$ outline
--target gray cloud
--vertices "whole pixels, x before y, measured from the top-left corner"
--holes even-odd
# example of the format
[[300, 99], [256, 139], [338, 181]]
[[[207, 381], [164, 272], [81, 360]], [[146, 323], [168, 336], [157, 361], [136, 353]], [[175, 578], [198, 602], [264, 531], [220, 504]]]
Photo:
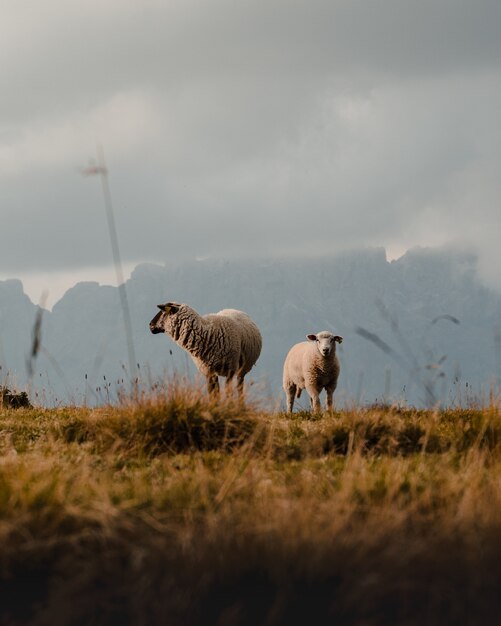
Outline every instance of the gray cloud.
[[57, 270], [109, 264], [110, 254], [99, 181], [80, 177], [78, 170], [94, 152], [96, 139], [105, 145], [123, 258], [127, 262], [211, 255], [254, 254], [320, 254], [346, 247], [381, 244], [398, 250], [415, 245], [465, 244], [479, 249], [484, 276], [494, 285], [498, 279], [488, 267], [501, 260], [494, 232], [499, 228], [501, 133], [498, 119], [501, 108], [501, 5], [498, 1], [418, 0], [274, 2], [115, 0], [71, 4], [50, 0], [39, 8], [12, 1], [1, 24], [0, 53], [12, 61], [1, 68], [3, 97], [0, 101], [0, 198], [4, 226], [0, 232], [0, 264], [4, 271]]

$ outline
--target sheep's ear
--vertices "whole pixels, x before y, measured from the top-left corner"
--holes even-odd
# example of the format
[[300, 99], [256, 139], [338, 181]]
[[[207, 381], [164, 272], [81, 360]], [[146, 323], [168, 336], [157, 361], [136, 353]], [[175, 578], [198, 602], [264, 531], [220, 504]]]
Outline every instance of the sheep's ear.
[[316, 335], [314, 334], [310, 334], [306, 335], [307, 339], [311, 341], [316, 341], [317, 339]]
[[342, 343], [343, 339], [341, 336], [335, 336], [334, 339], [335, 342]]
[[162, 311], [168, 314], [172, 313], [176, 313], [179, 309], [179, 306], [173, 303], [168, 303], [161, 305], [157, 305], [158, 308]]

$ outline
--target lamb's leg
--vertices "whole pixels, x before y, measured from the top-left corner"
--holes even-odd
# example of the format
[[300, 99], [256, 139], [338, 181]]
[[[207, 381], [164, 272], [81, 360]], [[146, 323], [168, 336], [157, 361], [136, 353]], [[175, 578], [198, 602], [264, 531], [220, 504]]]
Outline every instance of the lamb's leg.
[[292, 413], [293, 409], [294, 401], [296, 393], [296, 385], [291, 385], [285, 389], [286, 394], [287, 406], [287, 412]]
[[214, 374], [212, 374], [207, 376], [207, 380], [208, 390], [210, 396], [217, 396], [219, 393], [219, 383], [218, 376]]
[[332, 410], [333, 402], [333, 397], [334, 389], [332, 388], [326, 388], [326, 410], [330, 411]]
[[319, 392], [317, 389], [310, 387], [306, 387], [306, 389], [310, 397], [311, 407], [313, 412], [320, 412], [321, 408], [319, 396]]

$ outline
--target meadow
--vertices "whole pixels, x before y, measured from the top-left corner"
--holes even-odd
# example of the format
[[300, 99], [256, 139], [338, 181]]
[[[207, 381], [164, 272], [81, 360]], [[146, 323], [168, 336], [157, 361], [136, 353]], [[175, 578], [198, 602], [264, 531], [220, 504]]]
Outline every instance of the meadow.
[[257, 400], [243, 404], [231, 399], [210, 400], [199, 388], [175, 383], [109, 407], [0, 408], [0, 623], [44, 625], [217, 625], [221, 626], [292, 625], [494, 624], [501, 620], [501, 411], [494, 400], [489, 407], [421, 411], [393, 406], [355, 407], [338, 412], [316, 414], [271, 412]]

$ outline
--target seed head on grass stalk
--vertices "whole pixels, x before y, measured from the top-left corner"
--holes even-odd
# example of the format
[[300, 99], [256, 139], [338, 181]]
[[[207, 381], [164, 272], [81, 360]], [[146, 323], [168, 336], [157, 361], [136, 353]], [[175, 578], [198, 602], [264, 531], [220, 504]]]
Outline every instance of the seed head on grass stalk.
[[[432, 407], [438, 406], [439, 400], [435, 388], [438, 381], [442, 379], [442, 386], [445, 390], [445, 374], [440, 368], [448, 356], [444, 355], [435, 363], [420, 364], [401, 329], [397, 319], [388, 310], [381, 299], [376, 299], [376, 305], [381, 315], [389, 324], [392, 332], [401, 350], [396, 350], [376, 334], [361, 327], [355, 328], [355, 332], [360, 336], [370, 342], [396, 362], [401, 369], [409, 374], [411, 380], [424, 391], [426, 405]], [[447, 314], [436, 316], [430, 323], [431, 327], [441, 320], [446, 320], [459, 326], [460, 322], [455, 316]], [[434, 376], [423, 376], [423, 370], [435, 374]], [[387, 396], [385, 388], [385, 398]]]

